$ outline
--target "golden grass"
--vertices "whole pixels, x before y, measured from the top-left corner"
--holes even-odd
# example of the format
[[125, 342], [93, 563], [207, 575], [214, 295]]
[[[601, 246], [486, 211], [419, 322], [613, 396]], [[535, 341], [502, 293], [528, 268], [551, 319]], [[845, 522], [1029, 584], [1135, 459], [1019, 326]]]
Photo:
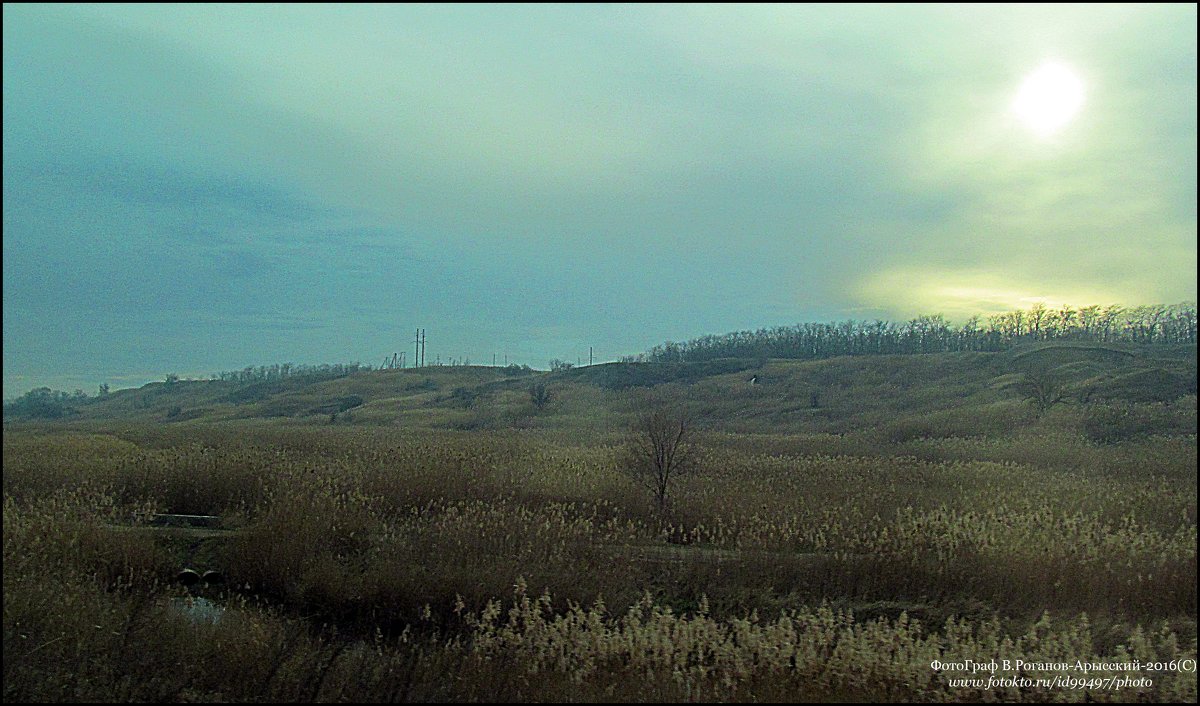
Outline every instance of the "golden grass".
[[[1132, 694], [1101, 689], [1024, 691], [953, 687], [928, 662], [991, 658], [1106, 661], [1196, 658], [1196, 489], [1194, 436], [1103, 448], [1061, 431], [1052, 425], [1013, 439], [921, 439], [883, 447], [851, 437], [705, 434], [700, 472], [683, 478], [666, 517], [619, 468], [618, 438], [599, 430], [584, 443], [560, 430], [461, 431], [239, 423], [111, 428], [104, 433], [4, 431], [4, 558], [5, 698], [12, 700], [824, 700], [1122, 700]], [[220, 554], [233, 587], [218, 625], [193, 625], [170, 613], [172, 553], [148, 533], [113, 530], [156, 511], [219, 514], [238, 528]], [[1137, 698], [1195, 700], [1195, 673], [1155, 673], [1153, 687]]]

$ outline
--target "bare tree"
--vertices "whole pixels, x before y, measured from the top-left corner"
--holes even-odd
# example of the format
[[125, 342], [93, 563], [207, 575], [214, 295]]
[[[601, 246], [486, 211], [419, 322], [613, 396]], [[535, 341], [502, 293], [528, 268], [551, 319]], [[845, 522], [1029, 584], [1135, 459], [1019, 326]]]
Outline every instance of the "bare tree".
[[1046, 370], [1033, 370], [1024, 374], [1023, 378], [1014, 385], [1015, 389], [1028, 401], [1036, 407], [1038, 416], [1042, 415], [1053, 405], [1064, 401], [1066, 397], [1066, 385], [1060, 377]]
[[1054, 313], [1058, 320], [1059, 330], [1059, 338], [1072, 339], [1072, 333], [1076, 326], [1078, 312], [1068, 305], [1064, 305], [1061, 309]]
[[639, 401], [627, 444], [626, 468], [634, 478], [652, 492], [656, 505], [661, 513], [667, 509], [672, 480], [694, 470], [695, 432], [695, 419], [680, 399], [672, 398], [646, 399]]
[[1031, 334], [1035, 340], [1040, 340], [1043, 336], [1042, 328], [1044, 323], [1048, 321], [1051, 313], [1043, 302], [1038, 302], [1028, 311]]

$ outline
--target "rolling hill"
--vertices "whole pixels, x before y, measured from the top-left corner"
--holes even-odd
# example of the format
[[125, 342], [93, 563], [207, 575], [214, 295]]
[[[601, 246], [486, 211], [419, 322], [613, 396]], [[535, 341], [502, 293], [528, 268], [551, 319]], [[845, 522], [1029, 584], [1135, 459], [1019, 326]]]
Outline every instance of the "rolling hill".
[[[364, 371], [340, 378], [313, 381], [302, 377], [251, 383], [211, 380], [162, 381], [73, 404], [60, 423], [84, 425], [97, 422], [156, 423], [174, 425], [237, 420], [273, 423], [383, 425], [417, 428], [484, 429], [540, 429], [599, 433], [619, 429], [636, 391], [678, 387], [704, 425], [714, 430], [748, 433], [843, 434], [870, 432], [896, 443], [911, 438], [1006, 435], [1037, 420], [1019, 391], [1019, 383], [1031, 373], [1051, 374], [1065, 404], [1079, 415], [1098, 408], [1172, 409], [1165, 433], [1195, 431], [1196, 346], [1053, 343], [1023, 345], [1001, 353], [849, 356], [813, 361], [724, 359], [697, 362], [609, 363], [552, 372], [473, 366]], [[531, 403], [529, 389], [535, 384], [545, 385], [552, 399], [540, 410]], [[6, 407], [6, 423], [23, 423], [22, 417]]]

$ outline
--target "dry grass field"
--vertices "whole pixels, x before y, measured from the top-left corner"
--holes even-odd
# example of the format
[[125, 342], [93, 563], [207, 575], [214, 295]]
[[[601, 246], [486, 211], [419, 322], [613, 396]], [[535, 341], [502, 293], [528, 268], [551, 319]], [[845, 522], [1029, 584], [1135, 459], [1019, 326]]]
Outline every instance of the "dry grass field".
[[[694, 470], [676, 481], [665, 513], [622, 466], [632, 391], [597, 383], [587, 370], [510, 378], [485, 369], [374, 372], [238, 403], [220, 383], [178, 383], [177, 391], [125, 390], [61, 423], [6, 422], [3, 441], [4, 691], [5, 701], [871, 701], [1196, 701], [1197, 511], [1194, 357], [1190, 393], [1165, 402], [1125, 399], [1061, 404], [1040, 415], [1003, 385], [1020, 362], [979, 354], [765, 363], [753, 387], [740, 369], [677, 383], [681, 400], [700, 418]], [[210, 595], [220, 619], [201, 619], [176, 607], [186, 594], [172, 579], [182, 566], [223, 571], [228, 581]], [[220, 528], [190, 532], [149, 527], [154, 513], [219, 515]], [[302, 413], [351, 395], [363, 403], [337, 416]], [[532, 409], [527, 389], [534, 378], [546, 382], [553, 395], [545, 409]], [[1026, 663], [1020, 670], [960, 671], [966, 661]], [[208, 411], [164, 416], [174, 406]]]

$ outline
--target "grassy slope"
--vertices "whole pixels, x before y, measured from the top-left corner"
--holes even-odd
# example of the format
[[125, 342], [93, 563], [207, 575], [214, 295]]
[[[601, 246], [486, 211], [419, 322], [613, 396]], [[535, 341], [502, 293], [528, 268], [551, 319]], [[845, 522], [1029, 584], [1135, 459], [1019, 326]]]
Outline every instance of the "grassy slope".
[[[686, 386], [688, 398], [707, 425], [718, 430], [748, 433], [835, 434], [873, 430], [893, 442], [930, 436], [975, 436], [1013, 433], [1030, 420], [1029, 408], [1010, 387], [1025, 372], [1037, 369], [1051, 370], [1067, 383], [1068, 399], [1132, 403], [1170, 402], [1196, 393], [1196, 346], [1104, 346], [1092, 344], [1033, 344], [1000, 353], [965, 353], [846, 357], [814, 361], [776, 360], [766, 361], [719, 360], [694, 363], [611, 363], [559, 372], [509, 376], [497, 367], [450, 367], [373, 371], [340, 379], [315, 382], [299, 379], [249, 385], [215, 381], [154, 382], [136, 390], [123, 390], [80, 407], [74, 422], [156, 422], [180, 424], [240, 419], [287, 420], [325, 425], [340, 408], [353, 405], [336, 423], [463, 429], [540, 428], [590, 435], [619, 431], [631, 390], [671, 383]], [[554, 399], [541, 411], [533, 409], [527, 392], [534, 383], [546, 383]]]

